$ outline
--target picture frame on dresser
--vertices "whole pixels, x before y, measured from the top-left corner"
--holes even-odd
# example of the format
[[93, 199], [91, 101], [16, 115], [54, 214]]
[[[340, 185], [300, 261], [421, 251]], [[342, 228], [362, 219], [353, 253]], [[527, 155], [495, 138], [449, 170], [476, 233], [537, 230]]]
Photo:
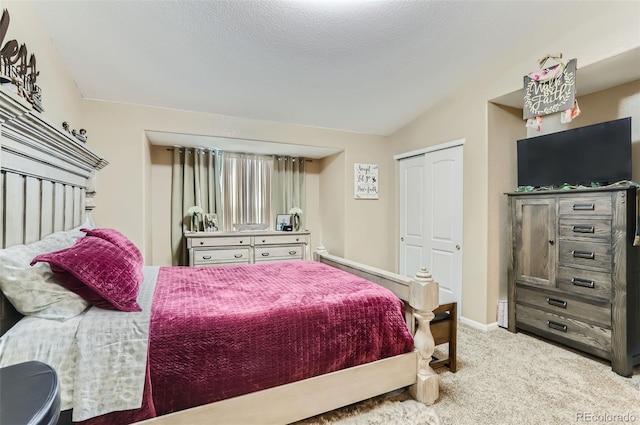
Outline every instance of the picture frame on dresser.
[[285, 226], [291, 226], [292, 216], [291, 214], [277, 214], [276, 219], [275, 230], [280, 231], [285, 231]]

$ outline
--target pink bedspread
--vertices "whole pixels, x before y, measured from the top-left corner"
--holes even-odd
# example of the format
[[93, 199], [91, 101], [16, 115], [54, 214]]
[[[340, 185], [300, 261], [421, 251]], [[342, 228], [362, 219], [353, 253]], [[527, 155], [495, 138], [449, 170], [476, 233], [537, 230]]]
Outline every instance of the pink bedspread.
[[413, 339], [404, 322], [404, 305], [393, 293], [371, 282], [323, 264], [310, 261], [294, 261], [245, 266], [230, 266], [207, 268], [161, 267], [155, 294], [150, 327], [149, 366], [153, 404], [159, 415], [264, 389], [408, 352], [413, 349]]

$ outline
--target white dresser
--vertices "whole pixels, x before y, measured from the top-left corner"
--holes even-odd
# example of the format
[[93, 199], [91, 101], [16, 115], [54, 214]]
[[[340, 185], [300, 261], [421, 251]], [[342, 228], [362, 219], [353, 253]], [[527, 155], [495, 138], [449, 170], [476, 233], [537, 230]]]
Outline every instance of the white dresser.
[[263, 262], [310, 259], [310, 232], [306, 231], [294, 232], [270, 231], [245, 231], [241, 232], [185, 232], [187, 248], [189, 253], [189, 265], [197, 267], [236, 264], [249, 264]]

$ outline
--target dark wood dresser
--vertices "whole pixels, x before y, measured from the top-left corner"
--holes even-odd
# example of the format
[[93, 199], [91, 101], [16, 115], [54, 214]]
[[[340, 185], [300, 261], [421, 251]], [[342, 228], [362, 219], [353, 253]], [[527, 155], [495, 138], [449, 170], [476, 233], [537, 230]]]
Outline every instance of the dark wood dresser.
[[620, 375], [630, 376], [634, 365], [640, 364], [640, 248], [633, 246], [636, 229], [637, 192], [635, 187], [622, 186], [618, 187], [563, 191], [551, 191], [508, 194], [511, 214], [508, 278], [509, 331], [515, 332], [520, 329], [611, 361], [612, 369]]

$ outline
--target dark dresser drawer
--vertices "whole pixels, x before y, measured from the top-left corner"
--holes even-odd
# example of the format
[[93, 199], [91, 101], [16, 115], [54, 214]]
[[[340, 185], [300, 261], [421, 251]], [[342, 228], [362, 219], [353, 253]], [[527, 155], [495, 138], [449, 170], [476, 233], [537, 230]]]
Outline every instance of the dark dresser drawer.
[[606, 243], [584, 242], [568, 240], [560, 240], [558, 245], [559, 265], [573, 265], [599, 269], [605, 271], [610, 271], [612, 266], [611, 244]]
[[559, 215], [577, 215], [588, 216], [611, 215], [613, 210], [611, 195], [589, 195], [565, 197], [559, 199]]
[[574, 298], [565, 296], [561, 294], [555, 295], [546, 294], [536, 289], [530, 289], [520, 285], [517, 290], [517, 295], [516, 302], [520, 304], [527, 304], [533, 307], [553, 312], [560, 315], [572, 317], [585, 321], [598, 324], [609, 329], [611, 325], [611, 310], [609, 304], [593, 304], [577, 300]]
[[564, 218], [560, 218], [558, 228], [560, 238], [570, 238], [574, 239], [581, 238], [588, 240], [596, 240], [606, 242], [611, 242], [612, 228], [611, 219], [599, 218], [601, 219], [579, 219], [571, 217], [566, 217]]
[[557, 281], [559, 289], [568, 293], [600, 298], [604, 300], [611, 300], [612, 277], [611, 273], [588, 270], [577, 268], [560, 266], [558, 268]]
[[607, 359], [611, 359], [611, 330], [588, 324], [575, 319], [565, 317], [559, 314], [556, 314], [522, 305], [516, 305], [516, 326], [545, 336], [552, 336], [561, 341], [579, 343], [586, 347], [591, 347], [592, 349], [588, 351]]

